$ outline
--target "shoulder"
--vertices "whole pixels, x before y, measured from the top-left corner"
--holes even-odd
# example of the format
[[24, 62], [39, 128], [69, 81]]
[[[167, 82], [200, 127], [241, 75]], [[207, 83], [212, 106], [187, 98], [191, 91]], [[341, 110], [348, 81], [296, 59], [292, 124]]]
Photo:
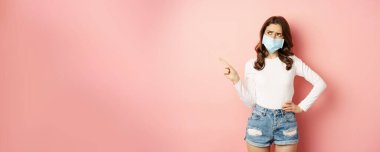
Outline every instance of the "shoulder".
[[246, 64], [250, 64], [255, 62], [256, 58], [257, 57], [250, 57], [250, 58], [246, 60]]
[[293, 58], [293, 64], [297, 65], [298, 64], [302, 64], [303, 62], [298, 56], [294, 55], [290, 56], [289, 56], [292, 60]]
[[248, 66], [253, 66], [255, 63], [257, 57], [255, 56], [251, 56], [253, 57], [248, 58], [245, 63], [246, 68]]
[[298, 56], [294, 55], [288, 57], [292, 58], [294, 61], [299, 61], [300, 59]]
[[257, 57], [255, 56], [251, 56], [253, 57], [248, 58], [245, 63], [245, 70], [248, 71], [253, 71], [251, 72], [255, 71], [254, 66], [255, 62]]

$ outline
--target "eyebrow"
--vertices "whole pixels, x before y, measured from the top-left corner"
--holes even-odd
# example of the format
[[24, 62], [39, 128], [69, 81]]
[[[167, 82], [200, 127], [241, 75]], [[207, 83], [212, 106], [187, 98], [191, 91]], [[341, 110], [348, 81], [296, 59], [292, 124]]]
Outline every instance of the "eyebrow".
[[[267, 32], [273, 32], [275, 31], [267, 30]], [[281, 33], [276, 33], [279, 34], [283, 34]]]

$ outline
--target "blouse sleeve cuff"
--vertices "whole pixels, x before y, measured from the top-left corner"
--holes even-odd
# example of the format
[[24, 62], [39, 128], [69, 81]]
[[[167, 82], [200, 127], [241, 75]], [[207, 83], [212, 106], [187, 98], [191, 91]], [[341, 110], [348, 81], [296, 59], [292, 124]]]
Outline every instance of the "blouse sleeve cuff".
[[239, 81], [232, 85], [236, 88], [239, 88], [241, 85], [241, 78]]
[[304, 105], [302, 103], [302, 101], [301, 104], [297, 105], [303, 110], [301, 111], [305, 112], [309, 109]]

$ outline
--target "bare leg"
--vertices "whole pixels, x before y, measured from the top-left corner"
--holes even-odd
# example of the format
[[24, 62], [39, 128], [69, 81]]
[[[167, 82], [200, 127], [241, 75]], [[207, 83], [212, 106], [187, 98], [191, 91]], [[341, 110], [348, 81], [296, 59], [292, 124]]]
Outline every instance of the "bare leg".
[[252, 145], [248, 143], [247, 142], [247, 146], [248, 152], [269, 152], [270, 148], [269, 146], [267, 147], [257, 147]]
[[289, 145], [275, 145], [275, 152], [296, 152], [297, 150], [297, 144], [293, 144]]

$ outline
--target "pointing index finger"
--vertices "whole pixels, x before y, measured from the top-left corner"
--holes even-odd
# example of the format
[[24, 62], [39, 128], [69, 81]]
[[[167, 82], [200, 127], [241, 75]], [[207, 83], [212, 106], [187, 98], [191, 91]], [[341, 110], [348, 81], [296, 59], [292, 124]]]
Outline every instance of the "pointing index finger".
[[219, 56], [219, 61], [221, 61], [225, 66], [229, 67], [230, 66], [227, 61], [226, 61], [220, 57]]

